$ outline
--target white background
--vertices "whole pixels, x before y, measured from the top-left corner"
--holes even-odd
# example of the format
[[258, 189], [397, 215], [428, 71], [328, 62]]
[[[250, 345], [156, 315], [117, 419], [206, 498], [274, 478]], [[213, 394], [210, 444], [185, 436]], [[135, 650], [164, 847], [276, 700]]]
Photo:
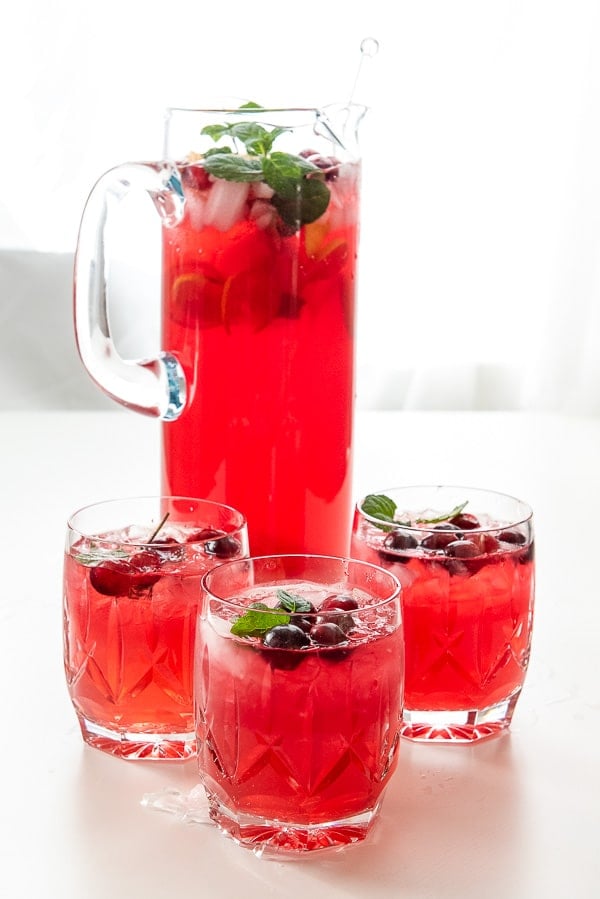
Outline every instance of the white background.
[[[600, 336], [598, 252], [600, 232], [600, 61], [600, 5], [594, 0], [440, 0], [286, 4], [280, 1], [164, 4], [108, 0], [99, 5], [68, 0], [23, 0], [5, 16], [0, 75], [3, 103], [0, 209], [0, 247], [73, 252], [81, 210], [91, 185], [104, 170], [124, 160], [160, 158], [163, 110], [169, 104], [200, 105], [221, 96], [246, 96], [268, 104], [320, 104], [349, 98], [359, 63], [362, 38], [378, 38], [380, 53], [364, 67], [356, 98], [371, 105], [361, 136], [364, 161], [359, 334], [359, 402], [379, 407], [553, 409], [600, 414]], [[35, 326], [35, 312], [23, 304], [28, 329]], [[45, 298], [45, 302], [70, 303], [70, 296]], [[13, 287], [2, 283], [2, 304]]]

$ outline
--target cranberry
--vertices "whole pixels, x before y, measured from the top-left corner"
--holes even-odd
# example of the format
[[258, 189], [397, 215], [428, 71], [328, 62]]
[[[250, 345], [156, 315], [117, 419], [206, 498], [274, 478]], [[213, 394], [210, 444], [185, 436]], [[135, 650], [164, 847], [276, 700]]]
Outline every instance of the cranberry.
[[510, 529], [502, 531], [498, 536], [498, 539], [503, 542], [513, 545], [522, 545], [526, 543], [526, 536], [521, 532], [515, 529]]
[[330, 608], [319, 614], [316, 619], [316, 625], [327, 624], [334, 624], [346, 634], [356, 625], [353, 617], [350, 613], [340, 609]]
[[445, 553], [449, 556], [459, 559], [471, 559], [481, 554], [478, 546], [470, 540], [455, 540], [447, 545], [445, 548]]
[[324, 622], [315, 625], [310, 632], [310, 637], [313, 642], [319, 645], [327, 646], [336, 645], [347, 641], [346, 633], [336, 624], [332, 622]]
[[160, 578], [160, 568], [163, 561], [158, 553], [152, 550], [143, 550], [130, 557], [129, 561], [131, 565], [135, 570], [133, 574], [135, 586], [145, 588], [153, 586]]
[[384, 545], [387, 549], [394, 550], [408, 550], [415, 549], [418, 545], [418, 540], [414, 535], [408, 532], [399, 529], [393, 531], [387, 535], [384, 541]]
[[272, 648], [281, 649], [299, 649], [310, 644], [310, 639], [302, 629], [293, 624], [282, 624], [271, 628], [265, 635], [264, 640], [264, 644]]
[[470, 530], [480, 528], [480, 522], [474, 515], [467, 513], [461, 513], [456, 515], [450, 519], [450, 523], [462, 530]]
[[300, 156], [306, 159], [316, 166], [324, 172], [326, 180], [335, 180], [339, 174], [340, 161], [336, 157], [324, 156], [312, 149], [307, 149], [300, 152]]
[[183, 185], [188, 188], [199, 190], [205, 190], [211, 186], [210, 176], [204, 167], [200, 165], [187, 165], [182, 167], [181, 174]]
[[238, 540], [232, 536], [227, 535], [218, 539], [210, 541], [205, 544], [205, 550], [208, 554], [217, 556], [219, 558], [230, 558], [238, 554], [241, 550], [241, 546]]
[[432, 532], [427, 535], [422, 541], [422, 546], [427, 549], [434, 550], [443, 550], [451, 543], [457, 539], [457, 533], [460, 533], [460, 528], [448, 523], [435, 526]]
[[135, 570], [129, 562], [119, 559], [110, 559], [93, 567], [90, 572], [90, 581], [95, 590], [102, 595], [111, 596], [118, 596], [127, 595], [133, 583], [131, 576], [135, 574]]
[[299, 650], [310, 644], [310, 637], [298, 626], [291, 624], [273, 626], [266, 634], [263, 642], [270, 650], [268, 656], [271, 667], [289, 670], [294, 669], [302, 660], [302, 653], [289, 650]]
[[499, 549], [500, 545], [498, 539], [491, 534], [483, 534], [481, 538], [482, 548], [485, 553], [494, 553]]
[[334, 609], [348, 611], [353, 611], [359, 608], [359, 605], [356, 599], [352, 596], [348, 594], [333, 594], [326, 598], [321, 605], [320, 609], [323, 610]]

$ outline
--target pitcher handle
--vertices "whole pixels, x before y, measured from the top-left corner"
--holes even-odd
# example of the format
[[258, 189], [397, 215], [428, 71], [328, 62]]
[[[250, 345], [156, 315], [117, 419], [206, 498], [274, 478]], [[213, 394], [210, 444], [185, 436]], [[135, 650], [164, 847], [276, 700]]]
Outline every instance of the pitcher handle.
[[168, 352], [161, 352], [154, 359], [125, 360], [119, 354], [112, 339], [108, 313], [105, 244], [105, 233], [111, 201], [123, 198], [130, 190], [142, 190], [149, 194], [164, 224], [168, 227], [177, 224], [183, 216], [184, 202], [179, 173], [175, 167], [167, 163], [129, 163], [112, 168], [100, 178], [90, 193], [81, 220], [74, 265], [74, 320], [76, 341], [80, 357], [90, 376], [103, 391], [120, 404], [143, 414], [168, 420], [177, 419], [185, 407], [186, 385], [184, 372], [176, 356]]

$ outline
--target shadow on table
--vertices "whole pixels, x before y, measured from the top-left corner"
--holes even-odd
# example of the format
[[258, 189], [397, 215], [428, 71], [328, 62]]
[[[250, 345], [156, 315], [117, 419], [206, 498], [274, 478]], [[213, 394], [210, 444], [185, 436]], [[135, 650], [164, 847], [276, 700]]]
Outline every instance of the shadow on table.
[[462, 895], [508, 896], [512, 894], [526, 850], [526, 827], [523, 821], [520, 776], [510, 735], [471, 745], [427, 745], [405, 742], [401, 746], [399, 766], [388, 789], [380, 817], [368, 842], [349, 851], [330, 856], [325, 862], [337, 885], [352, 886], [357, 895], [384, 896], [436, 897]]

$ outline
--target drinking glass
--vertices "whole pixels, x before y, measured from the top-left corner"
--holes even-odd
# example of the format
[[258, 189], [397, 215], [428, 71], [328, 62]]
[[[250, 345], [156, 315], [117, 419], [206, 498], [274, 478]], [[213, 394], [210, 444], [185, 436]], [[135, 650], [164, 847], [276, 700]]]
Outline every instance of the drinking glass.
[[245, 519], [238, 511], [223, 505], [193, 498], [173, 497], [145, 497], [102, 502], [79, 510], [68, 520], [64, 567], [64, 657], [67, 686], [86, 743], [124, 759], [183, 759], [195, 754], [195, 737], [193, 721], [193, 645], [201, 578], [206, 571], [228, 558], [236, 558], [249, 554]]
[[377, 814], [386, 787], [396, 766], [402, 709], [403, 643], [398, 581], [393, 574], [369, 563], [334, 557], [299, 555], [266, 557], [227, 562], [207, 573], [203, 580], [203, 597], [198, 622], [196, 656], [196, 718], [200, 777], [208, 797], [211, 818], [228, 836], [257, 852], [306, 852], [364, 840]]
[[473, 741], [502, 732], [509, 727], [524, 681], [530, 655], [534, 598], [534, 546], [532, 509], [521, 500], [488, 490], [449, 486], [411, 486], [391, 489], [365, 497], [356, 508], [351, 549], [354, 557], [382, 565], [395, 573], [402, 585], [402, 600], [406, 645], [406, 685], [402, 735], [414, 740]]

